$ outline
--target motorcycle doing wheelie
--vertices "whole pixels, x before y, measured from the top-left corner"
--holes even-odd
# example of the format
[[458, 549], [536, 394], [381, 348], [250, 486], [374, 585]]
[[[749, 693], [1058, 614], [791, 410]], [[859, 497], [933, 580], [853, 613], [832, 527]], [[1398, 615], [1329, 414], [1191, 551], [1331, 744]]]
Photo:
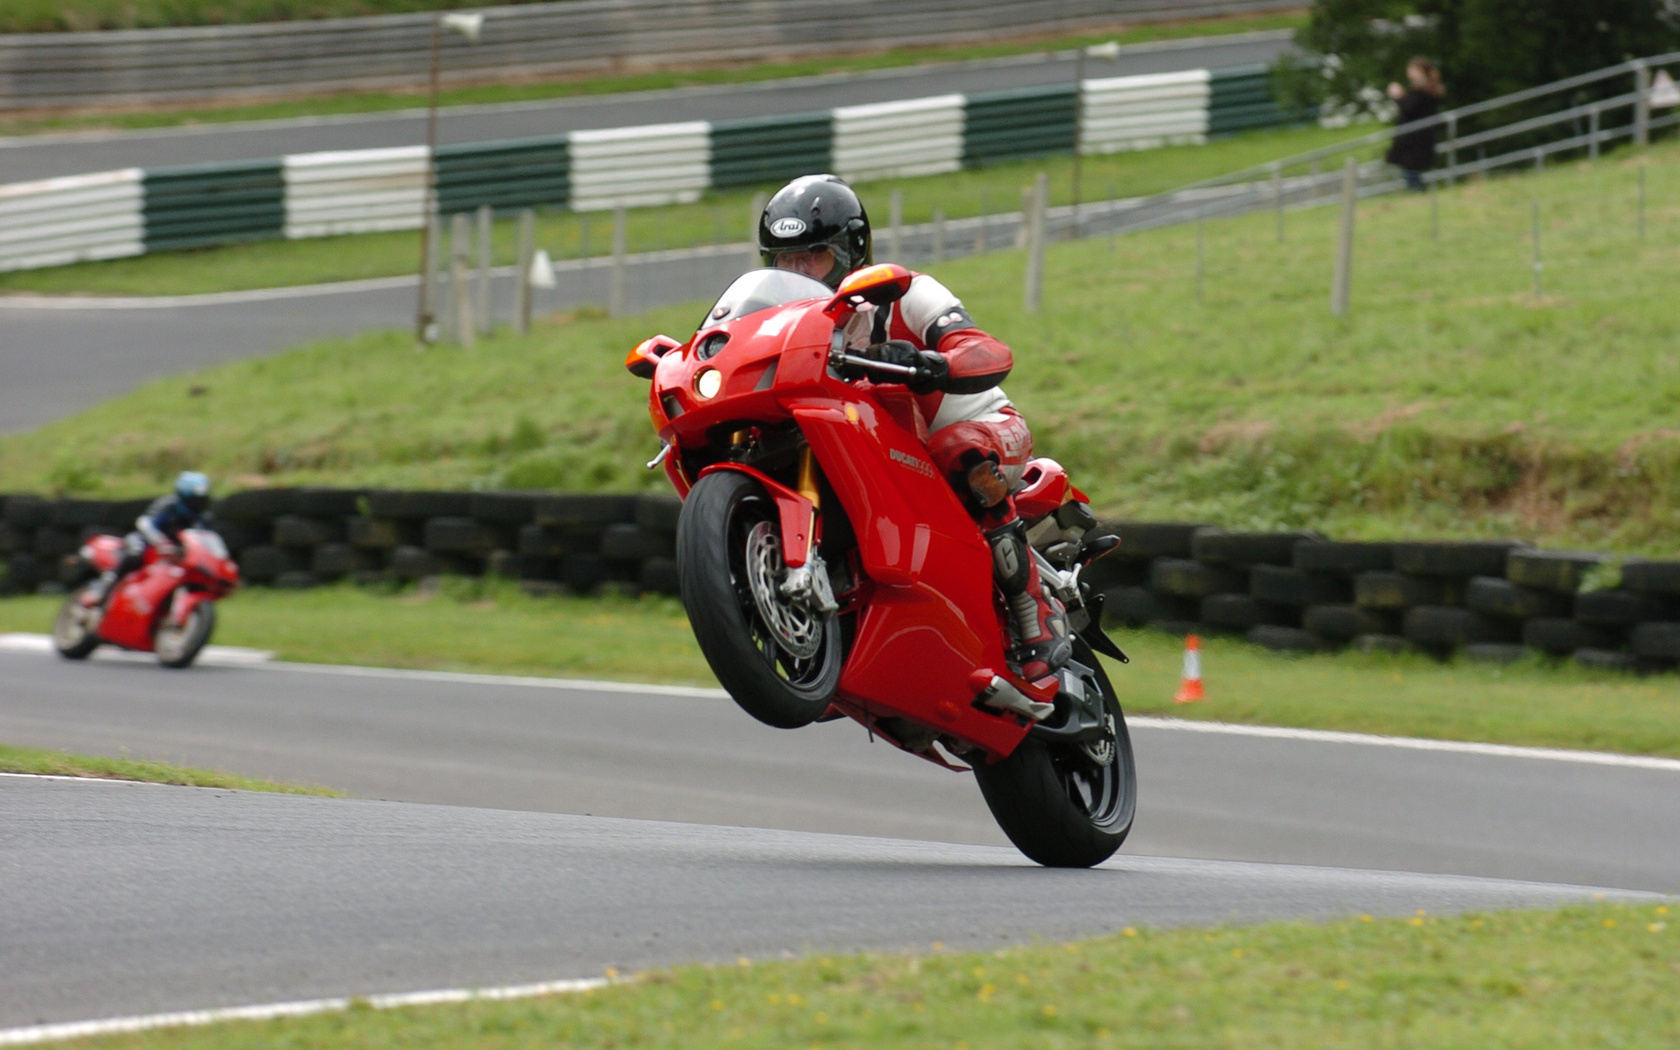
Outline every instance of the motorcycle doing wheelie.
[[[104, 603], [98, 601], [95, 580], [69, 594], [54, 623], [53, 644], [62, 657], [74, 660], [86, 659], [101, 643], [131, 650], [154, 652], [163, 667], [188, 668], [208, 642], [215, 625], [215, 601], [233, 591], [239, 584], [239, 571], [218, 533], [203, 529], [185, 529], [179, 535], [179, 553], [165, 557], [154, 547], [148, 547], [141, 568], [114, 582]], [[96, 572], [114, 571], [124, 558], [124, 541], [117, 536], [95, 536], [82, 546], [79, 557]]]
[[1135, 808], [1135, 765], [1121, 707], [1096, 653], [1125, 658], [1100, 629], [1100, 599], [1080, 584], [1080, 569], [1109, 543], [1086, 541], [1094, 517], [1059, 465], [1045, 458], [1029, 462], [1014, 500], [1043, 578], [1066, 606], [1076, 633], [1073, 659], [1056, 677], [1027, 682], [1008, 665], [1007, 609], [993, 581], [992, 552], [978, 526], [928, 459], [925, 425], [904, 382], [913, 370], [847, 353], [844, 331], [855, 317], [902, 298], [913, 275], [898, 266], [876, 265], [850, 275], [836, 292], [805, 276], [774, 268], [751, 271], [734, 281], [686, 344], [659, 335], [631, 350], [625, 366], [652, 384], [648, 411], [664, 445], [658, 459], [684, 500], [676, 537], [681, 597], [702, 651], [721, 684], [749, 715], [783, 729], [847, 715], [895, 746], [953, 770], [972, 769], [999, 825], [1022, 853], [1045, 866], [1091, 866], [1111, 856], [1130, 830]]

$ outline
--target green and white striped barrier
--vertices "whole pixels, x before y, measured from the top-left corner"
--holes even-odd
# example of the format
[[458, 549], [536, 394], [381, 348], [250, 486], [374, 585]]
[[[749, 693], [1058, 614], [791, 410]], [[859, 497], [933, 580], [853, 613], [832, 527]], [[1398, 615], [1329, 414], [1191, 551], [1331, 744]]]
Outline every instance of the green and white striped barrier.
[[[441, 147], [434, 156], [438, 209], [448, 215], [488, 205], [500, 211], [539, 206], [583, 211], [694, 202], [710, 189], [769, 184], [821, 170], [863, 180], [930, 175], [1073, 150], [1094, 154], [1203, 142], [1212, 136], [1312, 119], [1281, 110], [1269, 93], [1265, 66], [1110, 78], [1008, 91], [945, 95], [839, 108], [825, 112], [718, 122], [688, 122], [575, 132], [547, 137]], [[280, 159], [178, 168], [136, 169], [0, 186], [0, 270], [18, 270], [217, 244], [418, 228], [422, 224], [427, 156], [424, 146], [295, 154]]]

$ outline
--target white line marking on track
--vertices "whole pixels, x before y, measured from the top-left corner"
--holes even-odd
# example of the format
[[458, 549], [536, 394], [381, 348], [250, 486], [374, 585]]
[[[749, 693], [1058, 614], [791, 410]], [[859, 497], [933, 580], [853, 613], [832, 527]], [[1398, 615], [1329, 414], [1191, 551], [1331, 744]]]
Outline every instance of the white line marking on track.
[[[1680, 759], [1580, 750], [1532, 747], [1297, 728], [1264, 726], [1131, 715], [1126, 720], [1131, 728], [1266, 738], [1321, 743], [1381, 747], [1641, 769], [1680, 773]], [[229, 660], [258, 669], [342, 676], [575, 691], [688, 697], [715, 700], [730, 699], [722, 689], [552, 677], [507, 675], [254, 660]], [[44, 639], [48, 636], [0, 634], [0, 650], [37, 651], [48, 648], [39, 642], [21, 643], [11, 639]]]
[[587, 992], [610, 983], [604, 977], [553, 981], [485, 989], [453, 989], [368, 996], [354, 999], [342, 997], [202, 1010], [182, 1011], [85, 1021], [35, 1025], [0, 1030], [0, 1046], [11, 1046], [186, 1026], [201, 1026], [230, 1021], [256, 1021], [347, 1011], [354, 1004], [384, 1009], [490, 1000], [505, 1000]]
[[1485, 743], [1374, 735], [1348, 732], [1262, 726], [1135, 716], [1127, 716], [1127, 723], [1130, 727], [1381, 747], [1542, 760], [1680, 772], [1680, 760], [1659, 757], [1561, 749], [1526, 747]]
[[[274, 651], [230, 646], [207, 645], [200, 654], [197, 662], [219, 666], [243, 666], [260, 664], [273, 660]], [[51, 635], [14, 632], [0, 634], [0, 651], [53, 653]], [[151, 663], [156, 659], [154, 654], [103, 647], [95, 651], [94, 659]]]

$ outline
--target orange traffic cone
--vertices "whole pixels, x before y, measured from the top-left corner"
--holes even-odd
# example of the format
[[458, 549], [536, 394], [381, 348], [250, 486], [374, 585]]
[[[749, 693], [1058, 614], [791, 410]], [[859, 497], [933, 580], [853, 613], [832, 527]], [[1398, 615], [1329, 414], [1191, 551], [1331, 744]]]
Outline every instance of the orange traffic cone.
[[1174, 702], [1182, 704], [1200, 701], [1204, 698], [1199, 649], [1199, 636], [1190, 633], [1186, 638], [1181, 684], [1174, 698]]

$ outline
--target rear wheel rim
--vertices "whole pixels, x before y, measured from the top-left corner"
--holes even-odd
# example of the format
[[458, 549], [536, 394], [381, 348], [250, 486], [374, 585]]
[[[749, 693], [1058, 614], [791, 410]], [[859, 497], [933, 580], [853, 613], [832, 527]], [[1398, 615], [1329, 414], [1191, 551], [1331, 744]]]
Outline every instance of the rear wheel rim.
[[738, 607], [758, 655], [775, 676], [795, 692], [810, 692], [827, 678], [827, 631], [833, 627], [833, 619], [822, 619], [786, 602], [775, 587], [786, 573], [776, 526], [762, 498], [748, 497], [735, 506], [728, 524], [729, 572]]
[[81, 605], [77, 596], [73, 596], [64, 605], [54, 623], [53, 638], [55, 646], [61, 650], [73, 648], [85, 642], [91, 632], [87, 622], [89, 610]]

